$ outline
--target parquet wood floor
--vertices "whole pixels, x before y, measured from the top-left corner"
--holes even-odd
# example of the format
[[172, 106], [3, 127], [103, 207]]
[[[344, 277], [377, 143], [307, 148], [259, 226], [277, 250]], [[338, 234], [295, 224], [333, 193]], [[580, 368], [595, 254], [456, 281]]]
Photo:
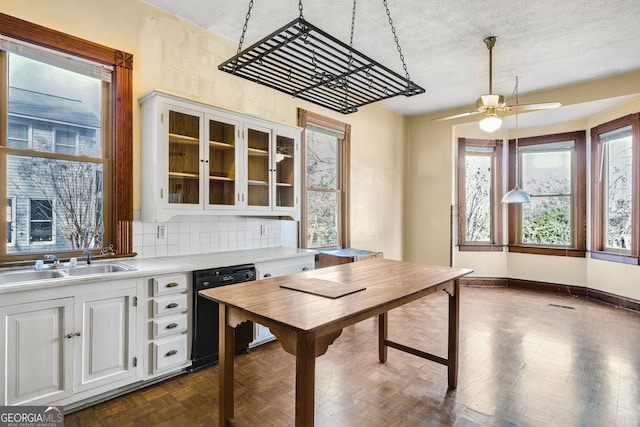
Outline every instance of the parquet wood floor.
[[[447, 391], [446, 367], [389, 348], [388, 363], [380, 364], [377, 357], [377, 325], [373, 318], [348, 327], [316, 364], [316, 426], [461, 426], [640, 426], [640, 314], [569, 296], [503, 288], [480, 288], [462, 287], [461, 294], [460, 367], [458, 389]], [[217, 426], [217, 366], [197, 373], [190, 373], [65, 416], [65, 426], [163, 426], [170, 427]], [[293, 426], [295, 358], [283, 351], [278, 343], [269, 343], [236, 358], [236, 421], [243, 426]], [[425, 298], [390, 312], [389, 335], [391, 339], [446, 356], [446, 295]]]

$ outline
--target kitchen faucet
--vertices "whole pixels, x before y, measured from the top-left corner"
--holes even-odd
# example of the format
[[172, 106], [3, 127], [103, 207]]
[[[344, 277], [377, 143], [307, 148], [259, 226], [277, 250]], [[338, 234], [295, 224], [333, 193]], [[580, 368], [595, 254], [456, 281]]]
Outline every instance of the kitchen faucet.
[[58, 267], [59, 265], [59, 260], [57, 256], [49, 254], [47, 254], [44, 259], [53, 261], [52, 266], [54, 269]]
[[83, 253], [84, 254], [87, 256], [86, 260], [86, 264], [89, 265], [91, 264], [91, 252], [88, 250], [84, 250]]

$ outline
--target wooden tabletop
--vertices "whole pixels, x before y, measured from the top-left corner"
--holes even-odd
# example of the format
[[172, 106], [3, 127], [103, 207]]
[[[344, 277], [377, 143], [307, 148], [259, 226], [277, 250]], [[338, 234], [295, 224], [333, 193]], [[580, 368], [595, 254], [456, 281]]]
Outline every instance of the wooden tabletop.
[[[279, 277], [209, 289], [199, 292], [205, 297], [233, 308], [255, 321], [263, 320], [300, 332], [313, 332], [344, 328], [344, 326], [386, 311], [427, 295], [448, 287], [451, 281], [472, 272], [468, 269], [435, 266], [383, 259], [378, 258]], [[367, 289], [336, 298], [331, 298], [281, 287], [281, 285], [304, 284], [319, 279], [349, 286], [363, 287]]]

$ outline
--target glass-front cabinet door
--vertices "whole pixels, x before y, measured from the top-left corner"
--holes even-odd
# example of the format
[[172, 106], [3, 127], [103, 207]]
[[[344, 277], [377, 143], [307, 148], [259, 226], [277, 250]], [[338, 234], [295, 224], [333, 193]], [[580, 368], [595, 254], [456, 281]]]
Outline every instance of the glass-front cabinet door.
[[295, 168], [296, 154], [296, 138], [292, 135], [288, 135], [277, 132], [275, 135], [275, 183], [274, 208], [291, 208], [295, 207], [296, 202], [296, 173]]
[[200, 164], [201, 116], [171, 109], [167, 112], [169, 118], [168, 129], [168, 197], [167, 201], [169, 205], [197, 205], [201, 203], [201, 196], [200, 174], [201, 169]]
[[253, 126], [248, 126], [245, 132], [247, 151], [246, 163], [247, 173], [247, 188], [246, 203], [248, 207], [256, 207], [268, 209], [270, 205], [271, 167], [270, 164], [271, 158], [270, 154], [271, 146], [271, 133], [270, 129]]
[[241, 198], [237, 175], [238, 143], [238, 124], [228, 120], [220, 120], [216, 118], [208, 118], [208, 142], [207, 151], [208, 205], [218, 207], [228, 206], [233, 207], [237, 205]]

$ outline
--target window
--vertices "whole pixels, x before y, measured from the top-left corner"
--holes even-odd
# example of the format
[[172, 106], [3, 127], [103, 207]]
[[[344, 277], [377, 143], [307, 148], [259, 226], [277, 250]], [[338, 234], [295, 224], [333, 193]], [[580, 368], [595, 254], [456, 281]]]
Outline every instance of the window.
[[130, 254], [132, 247], [132, 71], [132, 55], [36, 25], [0, 13], [0, 114], [9, 127], [0, 129], [0, 145], [7, 147], [0, 152], [0, 194], [8, 200], [4, 216], [7, 225], [0, 228], [0, 242], [6, 242], [0, 249], [0, 262], [28, 260], [38, 253], [32, 242], [49, 242], [46, 252], [56, 251], [62, 254], [73, 254], [82, 248], [99, 248], [104, 244], [112, 244], [120, 254]]
[[15, 240], [15, 225], [14, 227], [15, 221], [15, 197], [10, 197], [12, 198], [7, 198], [6, 219], [7, 232], [6, 241], [9, 246], [14, 244]]
[[[518, 151], [519, 179], [522, 189], [528, 192], [532, 199], [531, 203], [509, 204], [509, 239], [510, 251], [542, 254], [572, 256], [584, 256], [586, 249], [586, 235], [585, 231], [586, 215], [586, 140], [584, 131], [575, 132], [520, 139]], [[510, 141], [509, 189], [515, 187], [515, 141]]]
[[55, 152], [61, 154], [76, 155], [77, 151], [76, 149], [78, 132], [69, 131], [57, 129], [55, 131]]
[[302, 247], [310, 248], [349, 247], [348, 186], [348, 169], [350, 125], [320, 116], [300, 108], [298, 124], [304, 129], [303, 136], [303, 196], [301, 229]]
[[8, 124], [7, 146], [14, 148], [25, 149], [29, 148], [29, 144], [30, 138], [29, 139], [30, 126], [27, 124], [12, 122], [10, 121]]
[[502, 140], [479, 140], [460, 138], [458, 142], [458, 242], [460, 250], [493, 251], [502, 251], [502, 243], [501, 208], [499, 194], [502, 187], [501, 176]]
[[640, 163], [640, 112], [601, 125], [591, 130], [592, 148], [592, 254], [592, 258], [638, 264], [640, 239], [640, 197], [638, 193], [640, 186], [640, 174], [638, 170]]
[[50, 200], [43, 199], [41, 200], [30, 200], [30, 209], [29, 242], [53, 242], [53, 202]]

